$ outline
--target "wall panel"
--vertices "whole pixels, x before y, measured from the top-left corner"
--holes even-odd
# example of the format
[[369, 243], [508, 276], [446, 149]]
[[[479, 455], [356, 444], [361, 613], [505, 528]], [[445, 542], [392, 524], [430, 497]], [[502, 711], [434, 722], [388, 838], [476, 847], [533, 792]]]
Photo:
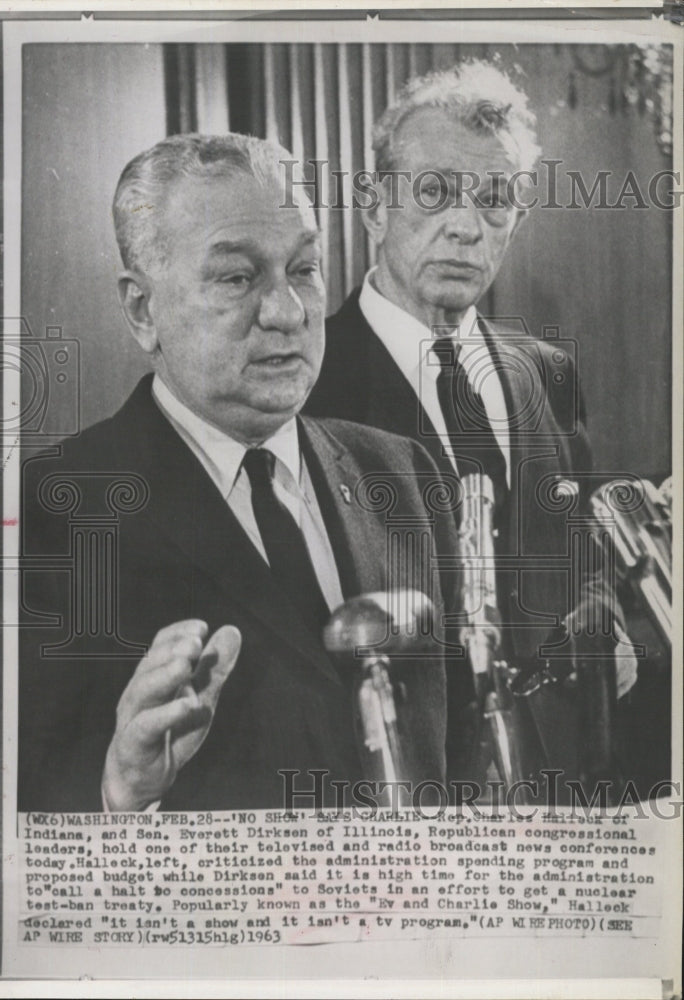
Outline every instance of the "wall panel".
[[130, 158], [164, 137], [166, 127], [161, 45], [118, 45], [25, 45], [23, 54], [22, 310], [35, 336], [44, 336], [46, 325], [62, 326], [63, 337], [79, 340], [82, 369], [82, 422], [84, 426], [116, 410], [147, 366], [143, 356], [125, 328], [116, 297], [116, 276], [121, 267], [108, 208], [121, 170]]

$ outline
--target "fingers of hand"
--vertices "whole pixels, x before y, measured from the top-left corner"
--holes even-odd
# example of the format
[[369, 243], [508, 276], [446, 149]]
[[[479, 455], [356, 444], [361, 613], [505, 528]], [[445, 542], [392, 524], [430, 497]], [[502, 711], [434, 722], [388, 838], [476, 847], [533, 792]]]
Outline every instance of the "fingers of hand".
[[634, 653], [633, 646], [628, 642], [621, 641], [616, 646], [615, 650], [616, 666], [616, 677], [617, 697], [620, 698], [630, 690], [636, 682], [638, 671], [637, 659]]
[[218, 629], [202, 649], [202, 639], [208, 629], [203, 622], [191, 621], [178, 623], [158, 633], [145, 659], [141, 662], [123, 694], [117, 708], [117, 730], [115, 736], [119, 752], [126, 758], [139, 761], [164, 752], [163, 745], [167, 731], [174, 740], [185, 734], [207, 730], [223, 685], [235, 665], [241, 645], [241, 635], [235, 627], [227, 626]]
[[242, 639], [239, 630], [233, 626], [226, 625], [218, 629], [208, 641], [199, 660], [193, 679], [193, 686], [201, 703], [214, 710], [223, 685], [234, 668], [239, 655]]
[[619, 699], [632, 688], [637, 679], [638, 666], [634, 648], [628, 636], [619, 623], [614, 621], [614, 630], [618, 641], [615, 647], [616, 678], [617, 696]]
[[159, 631], [156, 635], [146, 655], [140, 663], [138, 669], [142, 672], [152, 670], [161, 665], [173, 654], [178, 643], [188, 642], [198, 647], [197, 657], [207, 637], [208, 627], [206, 623], [199, 620], [192, 619], [175, 623]]
[[208, 632], [208, 626], [205, 621], [197, 619], [189, 619], [176, 622], [162, 629], [156, 634], [153, 645], [158, 642], [164, 642], [188, 635], [199, 635], [200, 638], [205, 639]]
[[201, 628], [196, 627], [178, 629], [174, 632], [167, 630], [157, 636], [146, 657], [142, 660], [122, 696], [117, 709], [118, 724], [127, 724], [138, 712], [154, 707], [174, 698], [180, 687], [189, 682], [202, 650]]
[[167, 731], [174, 737], [206, 727], [211, 719], [211, 710], [206, 706], [199, 703], [194, 695], [190, 697], [178, 697], [169, 702], [140, 712], [131, 722], [126, 731], [126, 741], [140, 748], [144, 752], [160, 747]]
[[170, 703], [138, 713], [128, 726], [118, 733], [108, 750], [103, 777], [103, 789], [106, 805], [111, 810], [134, 810], [142, 808], [161, 797], [174, 781], [178, 770], [187, 760], [177, 758], [172, 749], [173, 739], [195, 730], [199, 733], [195, 744], [200, 744], [211, 718], [210, 709], [198, 705], [194, 691], [192, 699], [175, 699]]

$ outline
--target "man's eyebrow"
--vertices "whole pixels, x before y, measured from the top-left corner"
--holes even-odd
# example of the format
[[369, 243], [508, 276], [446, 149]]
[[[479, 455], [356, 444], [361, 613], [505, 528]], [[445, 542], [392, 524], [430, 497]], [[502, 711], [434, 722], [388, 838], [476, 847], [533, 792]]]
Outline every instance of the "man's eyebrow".
[[[259, 245], [248, 239], [232, 240], [222, 239], [210, 245], [207, 252], [209, 256], [225, 256], [236, 253], [248, 253], [259, 254]], [[297, 250], [303, 247], [311, 244], [320, 242], [322, 238], [322, 232], [318, 227], [317, 229], [308, 231], [301, 236], [297, 243]]]
[[210, 245], [208, 249], [208, 254], [212, 256], [225, 256], [233, 253], [248, 252], [253, 252], [258, 249], [255, 244], [248, 240], [241, 240], [233, 241], [224, 239]]
[[308, 231], [304, 234], [302, 236], [298, 242], [298, 248], [312, 244], [322, 242], [322, 232], [320, 228], [316, 228], [316, 229]]

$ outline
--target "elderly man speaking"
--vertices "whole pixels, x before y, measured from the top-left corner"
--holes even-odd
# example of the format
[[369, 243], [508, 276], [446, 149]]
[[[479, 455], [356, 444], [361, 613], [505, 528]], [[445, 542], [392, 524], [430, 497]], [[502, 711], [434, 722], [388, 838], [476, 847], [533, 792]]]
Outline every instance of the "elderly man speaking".
[[[62, 627], [25, 629], [20, 660], [20, 810], [219, 809], [284, 805], [283, 770], [298, 772], [297, 788], [314, 788], [313, 770], [325, 775], [318, 800], [339, 804], [356, 780], [370, 777], [362, 743], [356, 736], [350, 678], [325, 650], [320, 634], [333, 609], [355, 594], [410, 588], [429, 594], [440, 613], [454, 602], [435, 576], [434, 554], [457, 549], [452, 517], [426, 510], [422, 496], [438, 474], [426, 453], [412, 441], [360, 426], [297, 417], [319, 373], [323, 355], [325, 299], [317, 224], [306, 199], [285, 209], [281, 163], [290, 154], [259, 139], [232, 134], [220, 137], [175, 135], [136, 157], [123, 171], [114, 200], [114, 221], [124, 269], [118, 281], [120, 301], [129, 330], [153, 366], [120, 411], [62, 446], [61, 455], [27, 463], [23, 495], [28, 557], [72, 556], [71, 571], [26, 573], [26, 606]], [[119, 477], [145, 495], [119, 518], [109, 638], [118, 641], [122, 656], [104, 656], [81, 619], [86, 556], [71, 536], [67, 498], [77, 496], [98, 515], [112, 498], [105, 488]], [[442, 660], [412, 664], [402, 677], [398, 724], [410, 747], [412, 780], [447, 780], [447, 705], [452, 695]], [[421, 560], [393, 559], [388, 547], [387, 506], [374, 504], [362, 486], [368, 475], [388, 486], [400, 533], [421, 524]], [[98, 571], [91, 606], [109, 599], [104, 563]], [[138, 663], [123, 654], [136, 646], [148, 650]], [[78, 657], [69, 653], [80, 627]]]

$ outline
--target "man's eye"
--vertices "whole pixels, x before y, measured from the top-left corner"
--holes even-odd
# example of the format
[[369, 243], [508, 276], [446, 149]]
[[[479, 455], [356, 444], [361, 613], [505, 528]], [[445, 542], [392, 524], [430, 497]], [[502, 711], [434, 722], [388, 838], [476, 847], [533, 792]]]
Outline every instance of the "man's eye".
[[505, 209], [510, 207], [509, 203], [504, 193], [495, 191], [486, 193], [478, 196], [477, 201], [478, 206], [484, 209]]
[[295, 271], [299, 276], [306, 277], [314, 276], [320, 272], [320, 266], [318, 262], [307, 262], [296, 266]]
[[250, 283], [252, 279], [252, 275], [245, 273], [236, 273], [232, 274], [224, 275], [219, 278], [219, 283], [224, 284], [236, 289], [242, 289], [247, 287]]
[[443, 207], [449, 193], [446, 184], [434, 180], [423, 182], [420, 188], [420, 200], [422, 207], [427, 208]]

